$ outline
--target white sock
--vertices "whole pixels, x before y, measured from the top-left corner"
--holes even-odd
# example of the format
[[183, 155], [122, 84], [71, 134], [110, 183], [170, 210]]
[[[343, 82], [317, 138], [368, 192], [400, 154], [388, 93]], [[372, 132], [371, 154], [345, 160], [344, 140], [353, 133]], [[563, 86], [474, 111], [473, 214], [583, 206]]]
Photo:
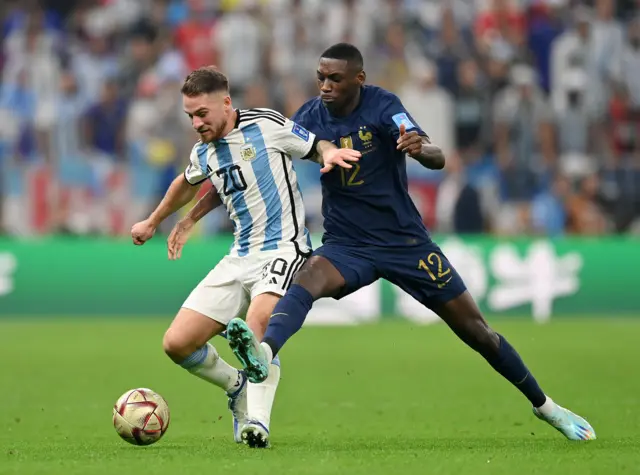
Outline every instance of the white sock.
[[552, 412], [556, 405], [553, 401], [552, 399], [547, 396], [545, 401], [543, 405], [537, 408], [536, 408], [539, 413], [545, 416], [551, 416]]
[[207, 343], [184, 360], [180, 365], [188, 371], [196, 376], [217, 386], [228, 392], [239, 386], [241, 381], [238, 370], [227, 363], [220, 357], [216, 349], [209, 343]]
[[262, 344], [261, 342], [261, 347], [264, 349], [265, 353], [267, 356], [267, 360], [270, 365], [273, 360], [273, 352], [270, 346], [267, 344], [263, 342]]
[[269, 369], [269, 374], [266, 380], [261, 383], [257, 384], [249, 382], [247, 390], [247, 399], [248, 419], [259, 421], [269, 429], [271, 413], [277, 388], [280, 380], [280, 368], [278, 360], [278, 364], [270, 364]]

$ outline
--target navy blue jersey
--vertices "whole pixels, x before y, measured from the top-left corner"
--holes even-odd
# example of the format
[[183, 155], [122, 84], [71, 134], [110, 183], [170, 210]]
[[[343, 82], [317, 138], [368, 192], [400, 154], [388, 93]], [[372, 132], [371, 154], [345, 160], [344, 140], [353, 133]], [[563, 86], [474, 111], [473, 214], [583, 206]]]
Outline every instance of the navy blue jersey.
[[381, 88], [373, 86], [362, 86], [360, 104], [349, 116], [341, 118], [331, 116], [319, 97], [310, 100], [297, 111], [292, 120], [314, 133], [318, 139], [331, 141], [340, 147], [356, 149], [362, 153], [360, 160], [352, 169], [335, 168], [321, 177], [323, 200], [322, 208], [325, 232], [322, 242], [333, 242], [354, 245], [360, 244], [397, 247], [422, 244], [430, 241], [430, 236], [408, 192], [405, 154], [396, 149], [400, 123], [405, 125], [407, 131], [415, 130], [426, 136], [395, 95]]

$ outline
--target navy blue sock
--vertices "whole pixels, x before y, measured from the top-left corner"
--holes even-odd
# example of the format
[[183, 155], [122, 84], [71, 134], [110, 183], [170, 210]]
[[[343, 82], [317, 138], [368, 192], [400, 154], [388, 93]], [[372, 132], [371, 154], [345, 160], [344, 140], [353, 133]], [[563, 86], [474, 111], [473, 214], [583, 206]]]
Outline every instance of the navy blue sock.
[[532, 375], [516, 351], [503, 336], [498, 334], [500, 341], [498, 354], [490, 357], [484, 356], [493, 368], [510, 382], [531, 402], [534, 407], [541, 407], [547, 398]]
[[299, 285], [295, 284], [290, 287], [285, 296], [281, 298], [274, 310], [262, 341], [268, 344], [271, 348], [275, 356], [288, 339], [296, 333], [302, 326], [314, 302], [313, 296], [304, 288]]

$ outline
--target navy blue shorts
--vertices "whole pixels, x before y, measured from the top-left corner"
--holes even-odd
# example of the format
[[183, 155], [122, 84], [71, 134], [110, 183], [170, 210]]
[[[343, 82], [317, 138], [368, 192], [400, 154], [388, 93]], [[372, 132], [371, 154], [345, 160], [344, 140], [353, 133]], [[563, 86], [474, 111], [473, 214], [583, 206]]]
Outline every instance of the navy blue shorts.
[[328, 242], [316, 250], [312, 254], [324, 257], [331, 262], [345, 279], [346, 284], [338, 295], [333, 298], [339, 299], [382, 278], [396, 285], [427, 307], [432, 308], [458, 297], [467, 289], [464, 282], [437, 245], [432, 242], [416, 246], [396, 248], [376, 247], [372, 246], [358, 247]]

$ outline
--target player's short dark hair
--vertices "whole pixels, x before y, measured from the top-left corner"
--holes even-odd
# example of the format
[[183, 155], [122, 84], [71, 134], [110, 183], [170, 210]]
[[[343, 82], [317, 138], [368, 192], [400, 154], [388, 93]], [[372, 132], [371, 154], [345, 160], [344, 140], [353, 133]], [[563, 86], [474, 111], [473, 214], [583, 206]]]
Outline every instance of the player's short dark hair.
[[357, 47], [348, 43], [338, 43], [330, 47], [322, 53], [321, 58], [334, 59], [347, 61], [348, 65], [354, 69], [361, 71], [364, 66], [363, 56]]
[[227, 77], [214, 66], [204, 66], [193, 71], [187, 76], [181, 89], [181, 93], [186, 96], [191, 97], [217, 92], [229, 92], [229, 81]]

